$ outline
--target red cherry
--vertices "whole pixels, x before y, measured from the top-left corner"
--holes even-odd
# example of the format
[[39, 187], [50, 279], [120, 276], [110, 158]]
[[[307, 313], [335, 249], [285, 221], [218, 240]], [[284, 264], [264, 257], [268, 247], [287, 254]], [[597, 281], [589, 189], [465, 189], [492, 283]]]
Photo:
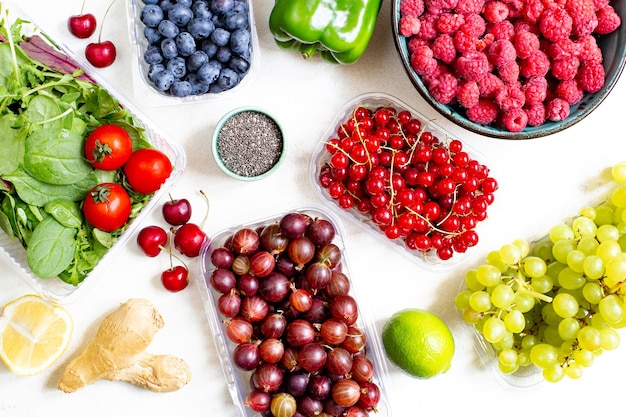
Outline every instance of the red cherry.
[[188, 286], [189, 280], [189, 272], [184, 266], [178, 265], [162, 272], [161, 277], [161, 281], [164, 287], [168, 290], [173, 292], [177, 292], [182, 290]]
[[174, 244], [176, 249], [183, 254], [189, 257], [195, 257], [199, 255], [202, 245], [207, 237], [206, 233], [197, 225], [193, 223], [186, 223], [177, 229], [174, 236]]
[[170, 224], [174, 226], [178, 226], [186, 223], [190, 220], [192, 212], [191, 206], [190, 202], [186, 199], [171, 199], [165, 202], [162, 207], [162, 213], [165, 220]]
[[138, 233], [137, 238], [137, 244], [148, 257], [156, 257], [160, 253], [161, 249], [167, 242], [167, 234], [165, 230], [158, 226], [147, 226]]
[[111, 65], [115, 61], [116, 57], [116, 49], [114, 44], [110, 41], [103, 41], [105, 42], [91, 43], [88, 44], [85, 50], [85, 55], [88, 61], [94, 66], [100, 68], [107, 67]]
[[75, 15], [68, 17], [68, 28], [69, 32], [78, 38], [84, 39], [88, 38], [95, 32], [97, 25], [96, 19], [94, 15], [90, 13], [86, 13], [88, 14]]

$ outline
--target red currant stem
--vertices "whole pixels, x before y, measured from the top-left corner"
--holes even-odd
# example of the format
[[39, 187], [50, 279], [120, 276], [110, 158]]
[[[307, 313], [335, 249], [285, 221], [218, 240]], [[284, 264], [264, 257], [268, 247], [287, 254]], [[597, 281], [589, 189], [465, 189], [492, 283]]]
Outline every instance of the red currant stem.
[[329, 145], [333, 147], [338, 151], [344, 154], [355, 164], [360, 164], [351, 157], [350, 154], [339, 146], [336, 145], [329, 142], [325, 142], [326, 145]]
[[429, 226], [435, 231], [439, 232], [445, 235], [453, 236], [454, 235], [458, 235], [458, 233], [454, 233], [440, 229], [435, 225], [428, 219], [419, 213], [408, 207], [405, 207], [408, 211], [420, 218], [426, 221]]
[[109, 5], [106, 10], [103, 16], [102, 22], [101, 23], [98, 38], [98, 42], [101, 43], [102, 41], [102, 32], [104, 25], [104, 21], [105, 21], [108, 14], [112, 7], [115, 3], [118, 0], [113, 0]]
[[369, 151], [365, 145], [365, 142], [361, 134], [360, 128], [359, 130], [358, 128], [360, 123], [359, 122], [356, 118], [356, 111], [362, 106], [357, 106], [354, 111], [353, 114], [353, 119], [355, 123], [357, 133], [359, 137], [359, 142], [363, 145], [365, 150], [367, 154], [367, 159], [369, 164], [369, 168], [370, 170], [373, 168]]
[[203, 190], [199, 190], [199, 192], [203, 197], [206, 203], [206, 208], [205, 215], [203, 219], [201, 225], [200, 223], [200, 228], [203, 229], [208, 219], [210, 209], [210, 205], [208, 197], [206, 195]]

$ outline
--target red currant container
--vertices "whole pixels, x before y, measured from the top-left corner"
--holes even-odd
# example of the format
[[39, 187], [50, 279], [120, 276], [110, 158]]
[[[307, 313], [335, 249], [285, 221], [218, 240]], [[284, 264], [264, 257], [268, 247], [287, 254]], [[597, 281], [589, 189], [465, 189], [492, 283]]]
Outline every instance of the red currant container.
[[425, 267], [436, 270], [457, 264], [466, 259], [484, 231], [484, 222], [498, 186], [483, 158], [478, 152], [454, 137], [436, 123], [396, 98], [384, 93], [369, 93], [355, 97], [342, 107], [323, 135], [312, 156], [309, 170], [312, 183], [325, 203], [350, 221], [365, 228]]
[[[388, 395], [389, 378], [381, 342], [367, 310], [358, 305], [357, 289], [349, 268], [343, 230], [339, 221], [333, 214], [314, 206], [291, 209], [274, 216], [230, 227], [214, 235], [204, 244], [200, 256], [201, 279], [196, 279], [229, 392], [240, 417], [267, 415], [272, 400], [286, 408], [308, 410], [316, 416], [325, 406], [330, 414], [339, 415], [354, 406], [353, 412], [368, 410], [370, 416], [391, 417]], [[287, 230], [297, 231], [298, 227], [284, 228], [280, 221], [289, 217], [298, 219], [292, 225], [305, 220], [307, 225], [314, 223], [324, 226], [321, 239], [315, 241], [313, 227], [284, 239], [279, 236]], [[335, 276], [330, 284], [316, 286], [325, 281], [305, 277], [310, 272], [312, 277], [319, 263], [326, 264]], [[303, 258], [302, 236], [308, 237], [316, 244], [315, 255], [309, 262]], [[344, 395], [333, 400], [332, 387], [338, 381], [342, 381]], [[309, 293], [312, 306], [303, 308], [302, 292]], [[331, 330], [339, 319], [343, 331]], [[340, 364], [340, 371], [330, 363]], [[291, 246], [301, 248], [292, 253]]]

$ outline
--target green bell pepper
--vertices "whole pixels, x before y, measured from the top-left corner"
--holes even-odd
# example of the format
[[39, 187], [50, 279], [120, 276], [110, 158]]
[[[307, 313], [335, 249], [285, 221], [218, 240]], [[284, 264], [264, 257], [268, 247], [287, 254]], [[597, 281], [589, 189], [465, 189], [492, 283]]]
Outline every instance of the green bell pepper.
[[275, 41], [281, 48], [298, 50], [306, 60], [316, 54], [331, 62], [343, 64], [350, 64], [356, 62], [364, 52], [373, 34], [382, 0], [275, 0], [275, 4], [271, 12], [269, 20], [269, 27]]

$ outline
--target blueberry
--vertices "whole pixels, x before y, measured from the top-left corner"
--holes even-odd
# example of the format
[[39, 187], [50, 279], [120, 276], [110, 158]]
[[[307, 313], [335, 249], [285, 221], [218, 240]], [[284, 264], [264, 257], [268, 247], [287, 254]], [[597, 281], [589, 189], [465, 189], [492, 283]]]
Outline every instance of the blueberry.
[[183, 57], [175, 57], [168, 61], [166, 65], [166, 69], [170, 71], [174, 76], [175, 78], [180, 79], [186, 75], [187, 71], [186, 63]]
[[172, 21], [177, 25], [181, 27], [186, 26], [193, 17], [193, 13], [190, 8], [182, 4], [177, 4], [173, 5], [167, 14], [168, 19]]
[[247, 14], [249, 10], [248, 5], [243, 1], [235, 0], [233, 6], [229, 12], [234, 13], [242, 13]]
[[193, 90], [191, 83], [183, 80], [179, 80], [174, 82], [171, 87], [170, 91], [173, 96], [180, 97], [186, 97], [192, 94]]
[[193, 0], [173, 0], [174, 3], [183, 5], [190, 8], [193, 2]]
[[192, 90], [192, 94], [195, 95], [199, 95], [204, 94], [209, 91], [209, 86], [199, 81], [198, 76], [194, 73], [189, 73], [185, 78], [185, 80], [189, 82], [191, 84]]
[[185, 56], [189, 56], [196, 51], [196, 44], [194, 39], [192, 35], [188, 32], [182, 32], [177, 35], [175, 39], [177, 48], [180, 55]]
[[145, 25], [149, 27], [156, 27], [164, 17], [164, 13], [161, 7], [157, 5], [152, 4], [148, 4], [142, 8], [140, 15], [140, 20]]
[[212, 32], [211, 36], [211, 40], [218, 46], [223, 46], [227, 45], [229, 41], [231, 36], [230, 32], [222, 28], [217, 28]]
[[211, 20], [212, 20], [213, 24], [214, 24], [215, 28], [224, 28], [224, 26], [223, 19], [224, 15], [218, 14], [214, 14]]
[[211, 10], [215, 13], [220, 14], [224, 14], [233, 8], [234, 4], [234, 0], [212, 0], [211, 5]]
[[154, 28], [146, 26], [143, 32], [145, 37], [149, 44], [153, 45], [154, 44], [158, 44], [161, 40], [161, 35], [156, 28]]
[[233, 53], [243, 56], [247, 56], [249, 54], [251, 37], [250, 32], [246, 29], [237, 29], [232, 32], [230, 39], [230, 46]]
[[167, 12], [171, 9], [175, 2], [171, 0], [161, 0], [159, 4], [162, 9], [164, 13], [169, 13]]
[[167, 91], [171, 86], [175, 80], [174, 75], [168, 70], [166, 69], [154, 74], [154, 83], [156, 88], [161, 91]]
[[225, 90], [217, 83], [212, 83], [209, 89], [209, 93], [213, 94], [217, 94], [222, 92]]
[[229, 67], [240, 74], [244, 74], [249, 70], [250, 66], [250, 65], [249, 61], [242, 57], [237, 55], [234, 55], [230, 60], [228, 64]]
[[149, 4], [152, 5], [157, 4], [159, 0], [142, 0], [143, 3], [147, 5]]
[[224, 64], [226, 64], [230, 59], [232, 55], [231, 49], [226, 46], [223, 46], [218, 48], [215, 58], [216, 59], [220, 62]]
[[218, 46], [209, 39], [203, 41], [201, 46], [201, 50], [206, 53], [209, 58], [213, 58], [217, 52]]
[[178, 56], [178, 52], [175, 40], [172, 38], [167, 38], [162, 41], [160, 46], [163, 57], [167, 59], [171, 59], [177, 56]]
[[229, 68], [223, 68], [221, 71], [217, 80], [217, 84], [224, 90], [231, 89], [239, 83], [239, 76], [236, 72]]
[[217, 61], [210, 61], [203, 65], [197, 72], [197, 77], [199, 81], [207, 85], [209, 85], [215, 82], [219, 76], [222, 65]]
[[151, 45], [147, 47], [143, 57], [145, 62], [151, 65], [156, 64], [163, 62], [164, 58], [159, 47], [155, 45]]
[[213, 15], [210, 6], [209, 2], [204, 0], [198, 0], [193, 3], [191, 7], [192, 12], [194, 13], [194, 17], [204, 19], [211, 19]]
[[176, 24], [170, 20], [164, 19], [158, 25], [157, 29], [162, 36], [166, 38], [174, 38], [181, 31]]
[[159, 72], [165, 70], [165, 66], [163, 64], [159, 63], [158, 64], [154, 64], [149, 67], [147, 74], [148, 78], [150, 81], [154, 82], [154, 76]]
[[187, 63], [187, 67], [189, 71], [196, 71], [203, 65], [209, 61], [208, 55], [202, 50], [198, 50], [189, 56], [186, 61]]
[[233, 30], [241, 28], [248, 28], [248, 18], [247, 14], [236, 12], [232, 12], [232, 10], [227, 13], [224, 19], [224, 24], [226, 29]]
[[191, 33], [195, 40], [200, 40], [209, 37], [215, 28], [214, 23], [210, 19], [206, 18], [193, 18], [187, 26], [187, 32]]

